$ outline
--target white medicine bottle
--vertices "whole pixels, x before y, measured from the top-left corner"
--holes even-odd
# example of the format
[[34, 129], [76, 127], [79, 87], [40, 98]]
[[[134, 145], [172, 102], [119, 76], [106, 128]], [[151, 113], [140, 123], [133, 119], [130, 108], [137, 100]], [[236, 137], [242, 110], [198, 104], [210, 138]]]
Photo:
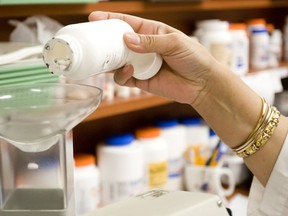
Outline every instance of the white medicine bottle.
[[229, 31], [229, 23], [225, 21], [219, 21], [213, 21], [205, 23], [205, 25], [202, 25], [202, 31], [200, 39], [199, 37], [199, 42], [208, 49], [210, 53], [214, 56], [217, 61], [229, 67], [230, 67], [231, 63], [232, 54], [231, 49], [232, 39], [231, 35]]
[[124, 134], [111, 135], [105, 138], [105, 143], [97, 145], [98, 165], [99, 169], [101, 173], [101, 193], [101, 205], [104, 206], [115, 202], [127, 197], [136, 195], [143, 192], [144, 184], [144, 159], [143, 150], [142, 146], [137, 143], [135, 139], [133, 134], [129, 133], [122, 133]]
[[231, 68], [232, 71], [239, 76], [243, 76], [244, 75], [248, 72], [249, 68], [249, 40], [247, 32], [247, 26], [243, 23], [231, 23], [229, 26], [229, 30], [232, 38], [231, 51], [232, 49]]
[[288, 14], [286, 17], [285, 24], [283, 29], [284, 37], [284, 60], [287, 61], [288, 61]]
[[140, 128], [135, 132], [138, 142], [143, 146], [145, 163], [145, 190], [157, 189], [161, 188], [162, 189], [167, 189], [168, 179], [168, 157], [167, 144], [164, 139], [161, 135], [161, 131], [160, 128], [154, 127], [148, 127], [144, 128]]
[[100, 190], [100, 172], [96, 164], [96, 157], [91, 154], [77, 154], [74, 156], [75, 166], [74, 174], [75, 182], [75, 188], [76, 208], [76, 212], [77, 216], [79, 216], [83, 214], [94, 210], [99, 207], [101, 199]]
[[82, 80], [92, 75], [115, 70], [127, 64], [132, 64], [134, 68], [134, 77], [141, 80], [148, 79], [155, 75], [159, 70], [162, 64], [162, 59], [160, 55], [156, 53], [136, 53], [127, 48], [123, 39], [124, 32], [135, 32], [128, 23], [118, 19], [108, 19], [110, 20], [105, 20], [68, 25], [59, 30], [52, 39], [47, 42], [43, 50], [43, 59], [47, 66], [50, 72], [59, 75], [63, 75], [64, 77], [76, 80]]
[[184, 155], [186, 150], [187, 140], [186, 130], [185, 126], [179, 124], [177, 120], [173, 118], [171, 119], [159, 119], [155, 121], [155, 126], [160, 128], [161, 132], [161, 136], [165, 139], [167, 145], [168, 157], [168, 184], [167, 189], [172, 190], [183, 190], [184, 188], [183, 182], [184, 160]]
[[261, 28], [263, 29], [253, 29], [251, 32], [251, 67], [254, 69], [265, 69], [268, 67], [269, 61], [270, 38], [268, 32], [266, 28]]

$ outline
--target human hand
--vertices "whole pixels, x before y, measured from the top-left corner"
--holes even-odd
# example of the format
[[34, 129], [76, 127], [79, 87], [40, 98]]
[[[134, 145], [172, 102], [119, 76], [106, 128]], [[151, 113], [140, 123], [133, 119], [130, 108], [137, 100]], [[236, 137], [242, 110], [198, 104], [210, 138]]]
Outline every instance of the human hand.
[[116, 13], [102, 12], [94, 12], [89, 15], [89, 20], [93, 21], [109, 19], [120, 19], [130, 24], [136, 33], [125, 33], [124, 40], [128, 48], [135, 52], [142, 53], [155, 52], [160, 54], [163, 58], [164, 62], [159, 72], [153, 77], [148, 80], [138, 80], [133, 77], [133, 65], [127, 65], [115, 72], [114, 79], [118, 84], [132, 87], [136, 87], [160, 96], [166, 97], [182, 103], [187, 103], [192, 105], [196, 100], [198, 96], [206, 87], [207, 82], [212, 73], [211, 66], [216, 67], [217, 63], [207, 50], [195, 40], [178, 30], [163, 23], [155, 21], [139, 18], [134, 16]]

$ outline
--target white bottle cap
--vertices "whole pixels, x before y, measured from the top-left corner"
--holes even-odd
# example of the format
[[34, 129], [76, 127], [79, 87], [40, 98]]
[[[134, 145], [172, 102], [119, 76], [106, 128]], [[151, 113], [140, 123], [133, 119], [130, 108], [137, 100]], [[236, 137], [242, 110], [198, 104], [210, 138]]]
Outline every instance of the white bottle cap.
[[146, 80], [153, 77], [160, 69], [162, 65], [163, 60], [161, 56], [160, 55], [156, 53], [152, 53], [142, 54], [134, 53], [133, 57], [129, 63], [130, 63], [133, 65], [134, 69], [134, 73], [133, 77], [140, 80]]

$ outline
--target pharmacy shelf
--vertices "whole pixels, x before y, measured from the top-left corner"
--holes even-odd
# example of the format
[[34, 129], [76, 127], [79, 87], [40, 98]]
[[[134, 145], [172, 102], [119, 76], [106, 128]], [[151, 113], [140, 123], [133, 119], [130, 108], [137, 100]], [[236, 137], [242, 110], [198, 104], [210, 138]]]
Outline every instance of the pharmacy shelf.
[[174, 2], [156, 3], [144, 1], [113, 1], [82, 4], [55, 4], [23, 5], [0, 5], [0, 17], [11, 17], [12, 14], [15, 17], [38, 15], [38, 14], [55, 15], [59, 15], [63, 16], [68, 15], [86, 15], [96, 10], [136, 14], [143, 13], [153, 13], [157, 12], [161, 13], [174, 12], [201, 11], [220, 10], [243, 9], [254, 9], [277, 8], [288, 7], [288, 1], [282, 0], [209, 0], [205, 0], [202, 2]]
[[173, 103], [172, 101], [167, 99], [152, 95], [144, 93], [138, 96], [132, 96], [126, 99], [116, 98], [112, 101], [108, 102], [109, 101], [102, 101], [100, 105], [96, 111], [87, 117], [84, 121], [90, 121], [102, 118], [115, 116], [120, 114], [129, 113], [127, 112], [137, 111], [162, 105]]
[[[122, 114], [130, 112], [137, 111], [150, 108], [173, 103], [174, 101], [163, 98], [146, 93], [142, 93], [141, 95], [137, 96], [133, 96], [126, 99], [116, 98], [111, 101], [102, 101], [98, 109], [84, 120], [85, 122], [94, 120], [102, 118], [111, 117]], [[263, 71], [264, 72], [270, 71], [271, 73], [276, 72], [281, 73], [283, 77], [288, 75], [288, 62], [283, 62], [276, 68], [268, 68]], [[247, 76], [257, 73], [263, 72], [258, 70], [250, 70]]]

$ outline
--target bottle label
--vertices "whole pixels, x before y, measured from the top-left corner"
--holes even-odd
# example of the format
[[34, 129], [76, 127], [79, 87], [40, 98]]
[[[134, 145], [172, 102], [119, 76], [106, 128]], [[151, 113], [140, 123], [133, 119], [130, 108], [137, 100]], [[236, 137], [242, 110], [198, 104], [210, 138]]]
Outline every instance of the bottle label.
[[78, 182], [75, 186], [76, 209], [77, 214], [80, 215], [94, 210], [99, 207], [100, 203], [100, 184], [98, 184], [96, 180], [94, 182], [90, 181], [82, 181]]
[[181, 177], [183, 173], [184, 163], [184, 159], [182, 158], [177, 158], [169, 160], [169, 164], [168, 168], [169, 178], [179, 178]]
[[111, 181], [103, 179], [102, 182], [102, 202], [101, 206], [104, 206], [111, 203], [118, 201], [123, 198], [129, 197], [130, 196], [134, 196], [142, 192], [143, 192], [143, 187], [144, 183], [143, 181], [143, 177], [141, 178], [129, 181]]
[[162, 161], [164, 162], [154, 163], [150, 163], [148, 166], [148, 184], [149, 188], [160, 188], [166, 186], [168, 178], [168, 165], [166, 161]]

